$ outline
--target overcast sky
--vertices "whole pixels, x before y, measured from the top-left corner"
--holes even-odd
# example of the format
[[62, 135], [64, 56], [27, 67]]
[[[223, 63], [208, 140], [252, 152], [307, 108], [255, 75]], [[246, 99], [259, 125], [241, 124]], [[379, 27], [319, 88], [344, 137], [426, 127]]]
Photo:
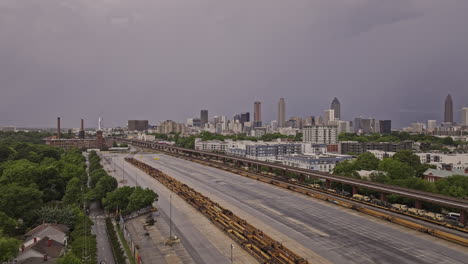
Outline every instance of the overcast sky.
[[336, 95], [342, 103], [342, 118], [350, 120], [359, 115], [381, 119], [392, 119], [397, 127], [429, 119], [441, 119], [445, 96], [450, 92], [454, 100], [456, 119], [460, 116], [459, 109], [468, 103], [468, 0], [233, 0], [229, 1], [209, 0], [0, 0], [0, 125], [53, 127], [57, 116], [62, 116], [62, 127], [78, 127], [80, 118], [86, 118], [86, 126], [96, 126], [98, 115], [104, 116], [104, 126], [124, 126], [127, 119], [149, 119], [152, 125], [166, 119], [181, 121], [199, 115], [200, 109], [208, 109], [211, 116], [225, 113], [230, 119], [236, 112], [253, 111], [253, 101], [262, 101], [263, 120], [268, 122], [277, 118], [277, 103], [280, 97], [286, 98], [286, 116], [321, 115]]

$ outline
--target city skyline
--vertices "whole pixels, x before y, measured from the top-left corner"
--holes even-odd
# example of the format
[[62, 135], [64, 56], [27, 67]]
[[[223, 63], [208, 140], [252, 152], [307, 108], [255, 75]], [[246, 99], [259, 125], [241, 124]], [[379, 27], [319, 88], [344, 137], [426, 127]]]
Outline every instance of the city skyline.
[[[251, 111], [253, 100], [262, 101], [262, 121], [277, 119], [276, 109], [278, 98], [285, 97], [287, 101], [287, 117], [315, 115], [330, 107], [330, 100], [337, 96], [343, 105], [342, 119], [351, 119], [357, 116], [371, 116], [377, 119], [392, 119], [395, 127], [401, 127], [413, 122], [436, 119], [440, 122], [443, 118], [441, 99], [449, 93], [453, 95], [455, 120], [460, 120], [461, 103], [468, 99], [468, 61], [466, 28], [463, 23], [468, 2], [442, 1], [391, 1], [378, 4], [372, 1], [315, 1], [299, 0], [292, 4], [262, 0], [254, 3], [237, 2], [212, 4], [209, 0], [184, 8], [180, 2], [135, 0], [88, 2], [75, 5], [62, 5], [60, 0], [41, 0], [41, 8], [35, 8], [35, 1], [2, 1], [0, 20], [0, 75], [2, 95], [0, 99], [0, 125], [39, 127], [53, 127], [55, 116], [63, 116], [63, 127], [77, 127], [80, 119], [93, 120], [102, 115], [106, 126], [121, 126], [129, 119], [149, 119], [153, 124], [168, 119], [181, 121], [202, 109], [229, 116], [239, 112]], [[256, 14], [247, 10], [260, 10]]]

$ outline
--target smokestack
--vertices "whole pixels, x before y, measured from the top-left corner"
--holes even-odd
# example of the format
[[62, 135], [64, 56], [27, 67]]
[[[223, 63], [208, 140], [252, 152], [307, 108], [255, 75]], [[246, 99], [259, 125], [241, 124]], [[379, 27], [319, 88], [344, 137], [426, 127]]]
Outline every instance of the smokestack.
[[61, 136], [61, 132], [60, 121], [60, 117], [57, 117], [57, 138], [60, 138]]
[[84, 119], [81, 119], [81, 123], [80, 132], [79, 130], [78, 136], [80, 139], [84, 139], [85, 138], [84, 125]]

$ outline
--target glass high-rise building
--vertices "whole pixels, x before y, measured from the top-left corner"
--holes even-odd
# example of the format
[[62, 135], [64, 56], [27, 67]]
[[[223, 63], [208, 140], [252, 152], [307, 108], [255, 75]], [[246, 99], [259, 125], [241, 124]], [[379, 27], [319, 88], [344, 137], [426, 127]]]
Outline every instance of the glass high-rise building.
[[284, 98], [280, 98], [280, 100], [278, 104], [278, 127], [285, 127], [285, 120], [286, 122], [285, 113], [285, 102]]
[[446, 97], [445, 101], [445, 105], [444, 120], [445, 123], [453, 123], [453, 102], [450, 94]]
[[340, 113], [341, 108], [339, 100], [335, 97], [331, 104], [331, 109], [335, 110], [334, 111], [334, 119], [339, 119], [337, 120], [341, 119], [341, 111]]
[[257, 101], [255, 102], [254, 103], [254, 127], [260, 127], [262, 126], [261, 109], [261, 102]]

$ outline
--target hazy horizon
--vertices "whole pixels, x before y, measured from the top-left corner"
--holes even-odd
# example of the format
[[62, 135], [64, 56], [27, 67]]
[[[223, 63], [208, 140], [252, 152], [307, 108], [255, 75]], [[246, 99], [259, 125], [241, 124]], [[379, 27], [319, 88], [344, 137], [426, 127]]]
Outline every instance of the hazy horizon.
[[277, 118], [277, 103], [280, 97], [286, 98], [286, 117], [322, 115], [335, 96], [341, 101], [342, 119], [351, 120], [358, 116], [393, 120], [393, 127], [403, 127], [412, 122], [442, 119], [445, 96], [450, 93], [454, 102], [455, 121], [459, 121], [461, 108], [468, 105], [468, 16], [468, 1], [404, 0], [385, 1], [365, 0], [330, 1], [322, 0], [300, 0], [289, 2], [278, 0], [237, 1], [223, 2], [208, 0], [193, 2], [178, 0], [79, 0], [2, 0], [0, 6], [0, 126], [13, 125], [19, 127], [55, 127], [57, 115], [62, 117], [62, 127], [78, 127], [80, 119], [84, 118], [86, 127], [95, 127], [99, 116], [103, 117], [105, 127], [125, 126], [128, 119], [147, 119], [154, 125], [167, 119], [183, 122], [188, 118], [199, 116], [201, 109], [208, 109], [210, 117], [223, 114], [231, 118], [238, 112], [253, 112], [254, 101], [261, 101], [264, 124]]

